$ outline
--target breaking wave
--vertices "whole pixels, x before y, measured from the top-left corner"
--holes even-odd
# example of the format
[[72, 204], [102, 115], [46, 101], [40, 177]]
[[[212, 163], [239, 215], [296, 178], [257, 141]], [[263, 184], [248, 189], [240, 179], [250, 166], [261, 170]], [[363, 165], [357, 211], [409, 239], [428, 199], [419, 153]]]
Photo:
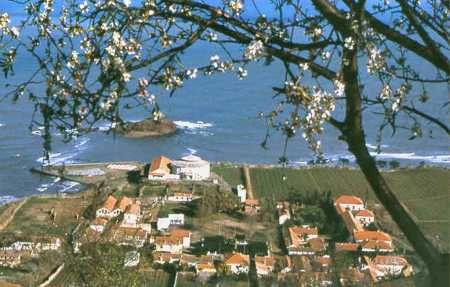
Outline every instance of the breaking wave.
[[44, 165], [56, 164], [69, 163], [75, 163], [76, 161], [74, 158], [84, 151], [88, 148], [87, 144], [89, 143], [90, 139], [86, 137], [82, 137], [74, 140], [74, 144], [73, 146], [74, 150], [62, 152], [54, 153], [50, 153], [48, 161], [45, 161], [44, 157], [39, 157], [36, 161]]
[[185, 121], [174, 121], [174, 122], [178, 129], [182, 129], [185, 133], [190, 134], [197, 134], [205, 136], [209, 136], [213, 135], [213, 133], [205, 130], [214, 126], [212, 123], [206, 123], [202, 121], [193, 122]]
[[381, 153], [371, 152], [371, 155], [379, 159], [393, 159], [406, 160], [421, 161], [433, 163], [439, 163], [450, 164], [450, 155], [418, 155], [413, 152], [409, 153]]
[[60, 178], [56, 178], [53, 182], [45, 183], [41, 184], [40, 186], [36, 188], [36, 190], [43, 193], [43, 192], [54, 193], [52, 192], [61, 193], [74, 192], [79, 191], [79, 189], [80, 183], [71, 181], [61, 181], [61, 179]]
[[[377, 145], [374, 145], [370, 143], [367, 143], [366, 146], [370, 149], [376, 150], [377, 149]], [[389, 145], [383, 144], [382, 145], [381, 143], [380, 148], [385, 148], [389, 147]]]
[[14, 196], [10, 195], [5, 195], [7, 196], [0, 196], [0, 206], [17, 200], [18, 198]]

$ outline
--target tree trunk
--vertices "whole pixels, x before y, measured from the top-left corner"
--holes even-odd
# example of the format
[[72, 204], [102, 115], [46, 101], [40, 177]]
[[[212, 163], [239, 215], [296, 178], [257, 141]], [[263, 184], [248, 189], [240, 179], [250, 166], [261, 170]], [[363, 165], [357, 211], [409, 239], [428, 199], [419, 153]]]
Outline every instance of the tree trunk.
[[427, 265], [430, 273], [431, 282], [432, 286], [449, 286], [449, 267], [448, 256], [442, 255], [438, 249], [428, 240], [392, 191], [379, 171], [376, 165], [374, 158], [370, 155], [363, 138], [362, 140], [348, 141], [349, 145], [349, 149], [356, 157], [357, 162], [377, 197], [406, 236], [412, 245]]

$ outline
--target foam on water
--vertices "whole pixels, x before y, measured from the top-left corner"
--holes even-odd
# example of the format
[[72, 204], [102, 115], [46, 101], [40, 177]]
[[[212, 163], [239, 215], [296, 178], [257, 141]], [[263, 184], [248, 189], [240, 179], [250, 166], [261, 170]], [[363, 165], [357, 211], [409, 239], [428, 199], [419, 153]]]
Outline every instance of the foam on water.
[[190, 134], [197, 135], [208, 136], [215, 135], [211, 132], [205, 130], [214, 126], [212, 123], [206, 123], [202, 121], [193, 122], [185, 121], [174, 121], [174, 122], [178, 129], [182, 129], [185, 133]]
[[4, 124], [0, 123], [0, 127], [6, 126]]
[[444, 163], [449, 164], [450, 162], [450, 155], [418, 155], [413, 152], [407, 153], [379, 153], [371, 152], [371, 155], [377, 158], [384, 159], [396, 159], [405, 160], [422, 161], [434, 163]]
[[39, 157], [36, 161], [44, 165], [55, 164], [70, 163], [74, 163], [77, 161], [73, 159], [88, 148], [87, 145], [89, 143], [90, 139], [86, 137], [82, 137], [75, 140], [74, 139], [74, 144], [72, 148], [71, 149], [67, 151], [54, 153], [50, 153], [48, 162], [45, 161], [44, 157]]
[[17, 200], [17, 197], [11, 195], [8, 195], [4, 196], [0, 196], [0, 205], [4, 205], [6, 204]]
[[[370, 143], [367, 143], [366, 146], [370, 149], [376, 150], [377, 149], [377, 145], [374, 145]], [[381, 143], [380, 148], [385, 148], [389, 147], [389, 145], [383, 144], [382, 145]]]

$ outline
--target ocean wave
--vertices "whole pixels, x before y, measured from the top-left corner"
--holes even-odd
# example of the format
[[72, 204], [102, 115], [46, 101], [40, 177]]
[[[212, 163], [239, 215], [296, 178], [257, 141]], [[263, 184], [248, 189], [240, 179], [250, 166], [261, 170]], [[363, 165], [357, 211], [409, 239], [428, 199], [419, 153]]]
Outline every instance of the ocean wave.
[[4, 205], [17, 200], [18, 198], [14, 196], [10, 195], [5, 195], [7, 196], [0, 196], [0, 205]]
[[185, 121], [174, 121], [175, 125], [179, 128], [182, 129], [192, 130], [201, 129], [206, 129], [214, 126], [210, 123], [206, 123], [202, 121], [193, 122]]
[[81, 137], [83, 138], [77, 138], [74, 142], [73, 149], [69, 151], [62, 152], [52, 153], [49, 154], [49, 160], [47, 161], [42, 157], [38, 158], [36, 161], [44, 165], [56, 164], [69, 163], [74, 163], [77, 161], [73, 159], [80, 154], [82, 152], [87, 149], [87, 144], [89, 143], [90, 139], [86, 137]]
[[196, 149], [192, 148], [187, 148], [188, 154], [189, 155], [193, 155], [197, 154], [198, 151]]
[[62, 192], [60, 193], [67, 192], [75, 192], [79, 190], [74, 188], [79, 186], [80, 184], [81, 183], [70, 181], [63, 181], [58, 177], [52, 182], [48, 183], [44, 183], [37, 187], [36, 190], [42, 193], [43, 192]]
[[178, 129], [182, 129], [184, 133], [195, 135], [210, 136], [214, 135], [212, 132], [208, 131], [206, 130], [214, 126], [212, 123], [206, 123], [202, 121], [193, 122], [185, 121], [174, 121], [174, 122]]
[[5, 124], [0, 123], [0, 127], [1, 127], [5, 126]]
[[[366, 143], [366, 146], [370, 149], [376, 150], [378, 147], [377, 145], [374, 145], [370, 143]], [[380, 148], [385, 148], [389, 147], [389, 145], [383, 144], [382, 145], [381, 143]]]
[[[392, 160], [408, 161], [419, 162], [424, 161], [422, 162], [433, 164], [439, 164], [450, 165], [450, 155], [445, 154], [425, 155], [418, 155], [413, 152], [407, 152], [393, 153], [385, 152], [381, 153], [373, 152], [369, 153], [377, 160], [383, 160], [387, 161]], [[354, 164], [356, 160], [354, 155], [347, 153], [341, 153], [339, 154], [329, 154], [325, 155], [326, 163], [335, 164], [340, 164], [342, 159], [348, 160], [348, 162]], [[308, 165], [308, 159], [303, 158], [295, 161], [290, 162], [289, 165], [296, 166], [304, 166]], [[313, 158], [310, 159], [313, 160]]]
[[450, 155], [418, 155], [413, 152], [405, 153], [381, 153], [371, 152], [370, 154], [376, 158], [383, 159], [392, 159], [407, 160], [422, 161], [434, 163], [442, 163], [449, 164], [450, 162]]
[[62, 183], [62, 185], [61, 189], [58, 190], [58, 192], [66, 192], [70, 191], [75, 187], [79, 186], [80, 184], [81, 183], [70, 181], [66, 181]]

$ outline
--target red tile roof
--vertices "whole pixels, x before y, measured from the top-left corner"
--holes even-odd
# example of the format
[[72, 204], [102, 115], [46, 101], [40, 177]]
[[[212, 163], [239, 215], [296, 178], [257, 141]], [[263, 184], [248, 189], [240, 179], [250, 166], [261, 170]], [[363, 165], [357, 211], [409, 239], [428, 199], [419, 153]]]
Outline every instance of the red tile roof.
[[257, 199], [246, 199], [245, 204], [245, 205], [249, 205], [254, 206], [252, 205], [258, 206], [259, 204], [259, 200]]
[[326, 248], [324, 239], [320, 237], [316, 237], [318, 238], [313, 238], [309, 240], [308, 241], [309, 244], [311, 248], [314, 252], [321, 252], [325, 250]]
[[191, 232], [187, 230], [181, 229], [174, 229], [170, 231], [170, 236], [175, 237], [179, 237], [184, 238], [189, 237], [191, 236]]
[[127, 207], [133, 203], [133, 200], [125, 196], [123, 196], [117, 203], [115, 208], [117, 209], [118, 208], [122, 210], [123, 211], [125, 211]]
[[356, 252], [358, 250], [359, 244], [357, 243], [336, 243], [335, 246], [336, 251], [343, 251]]
[[98, 218], [94, 219], [91, 223], [91, 225], [103, 225], [103, 226], [107, 224], [108, 222], [108, 220], [103, 218]]
[[263, 265], [273, 267], [275, 263], [275, 261], [274, 257], [270, 256], [255, 256], [255, 263], [259, 265]]
[[233, 253], [225, 260], [225, 264], [230, 265], [249, 265], [250, 261], [249, 255], [241, 254], [243, 253]]
[[391, 236], [388, 234], [384, 232], [380, 231], [355, 231], [353, 235], [356, 241], [366, 241], [371, 240], [386, 241], [391, 242], [392, 240]]
[[335, 199], [335, 204], [337, 205], [344, 204], [348, 204], [359, 205], [364, 204], [363, 200], [360, 198], [355, 196], [347, 195], [342, 195]]
[[393, 249], [390, 244], [389, 244], [384, 241], [380, 241], [370, 240], [363, 244], [362, 247], [364, 249], [376, 250], [380, 250], [393, 251]]
[[408, 261], [403, 257], [399, 256], [391, 256], [377, 255], [372, 261], [373, 264], [378, 265], [392, 265], [405, 266], [409, 265]]
[[168, 158], [163, 156], [160, 156], [152, 161], [150, 169], [150, 173], [152, 173], [158, 170], [162, 170], [164, 173], [169, 174], [170, 174], [170, 170], [169, 166], [171, 162], [171, 159]]
[[108, 211], [112, 211], [113, 210], [115, 205], [116, 205], [117, 201], [113, 196], [108, 196], [108, 197], [105, 201], [101, 207], [102, 208], [104, 208], [108, 210]]
[[330, 256], [317, 256], [314, 260], [323, 266], [330, 266], [332, 263], [332, 258], [331, 260]]
[[374, 217], [374, 213], [372, 211], [366, 209], [358, 211], [356, 215], [354, 216], [359, 217], [372, 217], [372, 218]]
[[134, 214], [135, 215], [139, 216], [140, 214], [140, 205], [135, 203], [130, 205], [129, 205], [126, 211], [126, 213]]

